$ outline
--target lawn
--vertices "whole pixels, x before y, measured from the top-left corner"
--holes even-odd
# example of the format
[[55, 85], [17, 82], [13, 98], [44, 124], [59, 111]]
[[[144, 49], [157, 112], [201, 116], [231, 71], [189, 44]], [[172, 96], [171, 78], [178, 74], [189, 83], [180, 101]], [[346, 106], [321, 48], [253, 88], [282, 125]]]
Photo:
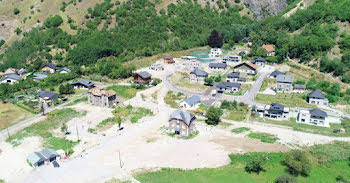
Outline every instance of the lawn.
[[236, 133], [237, 134], [245, 132], [250, 130], [250, 128], [246, 127], [238, 127], [240, 128], [235, 128], [231, 130], [232, 133]]
[[179, 72], [175, 72], [177, 73], [172, 74], [168, 79], [171, 84], [182, 89], [195, 92], [203, 92], [209, 88], [210, 87], [205, 85], [199, 84], [190, 83], [189, 77], [188, 73]]
[[[85, 112], [78, 112], [74, 110], [69, 108], [57, 110], [51, 112], [47, 114], [46, 119], [39, 122], [31, 125], [16, 133], [5, 140], [15, 146], [19, 145], [24, 138], [34, 136], [39, 136], [43, 138], [44, 142], [44, 147], [52, 148], [56, 150], [61, 149], [66, 149], [66, 140], [70, 150], [75, 145], [79, 142], [71, 141], [61, 137], [56, 137], [52, 135], [52, 131], [56, 129], [61, 127], [70, 120], [76, 117], [82, 116], [86, 114]], [[72, 150], [69, 151], [72, 152]]]
[[255, 132], [251, 132], [253, 133], [249, 133], [248, 136], [248, 137], [256, 139], [260, 139], [262, 143], [263, 142], [270, 143], [275, 143], [278, 139], [279, 141], [278, 137], [272, 134], [265, 133]]
[[246, 105], [243, 106], [237, 105], [237, 108], [232, 108], [224, 109], [224, 113], [222, 118], [228, 120], [239, 121], [243, 121], [245, 120], [247, 115], [250, 111], [250, 108]]
[[[134, 175], [138, 181], [146, 183], [161, 183], [165, 182], [170, 183], [191, 183], [195, 182], [208, 183], [226, 183], [230, 182], [249, 183], [259, 183], [263, 182], [269, 183], [273, 182], [279, 176], [288, 174], [286, 167], [282, 164], [284, 153], [264, 153], [254, 152], [254, 153], [230, 155], [231, 163], [228, 165], [216, 168], [203, 168], [190, 170], [186, 170], [165, 168], [155, 172], [147, 172]], [[321, 183], [336, 182], [336, 178], [341, 175], [348, 180], [350, 179], [349, 166], [349, 162], [347, 158], [349, 155], [348, 149], [349, 143], [340, 151], [346, 153], [340, 157], [339, 160], [333, 160], [323, 164], [315, 162], [309, 176], [305, 177], [299, 176], [295, 177], [298, 183]], [[267, 162], [263, 165], [264, 171], [260, 172], [260, 174], [252, 173], [247, 173], [244, 169], [245, 165], [253, 155], [266, 154], [267, 156]], [[332, 149], [333, 146], [342, 147], [338, 144], [332, 145], [326, 149]], [[336, 152], [326, 152], [327, 157]], [[318, 154], [312, 154], [315, 158]], [[320, 145], [321, 148], [327, 145]], [[307, 148], [306, 151], [310, 151]]]
[[312, 108], [316, 108], [316, 106], [314, 105], [309, 104], [305, 101], [307, 100], [303, 98], [303, 94], [297, 94], [295, 93], [291, 94], [277, 93], [276, 95], [258, 94], [257, 93], [256, 99], [255, 97], [256, 102], [267, 104], [275, 103], [279, 103], [288, 107], [299, 107]]
[[117, 96], [120, 96], [126, 99], [129, 99], [135, 97], [137, 92], [142, 90], [134, 88], [133, 88], [130, 86], [121, 86], [113, 85], [115, 86], [110, 86], [105, 89], [109, 89], [107, 90], [111, 89], [114, 90], [117, 94]]
[[269, 78], [265, 78], [263, 81], [261, 88], [260, 87], [259, 91], [264, 91], [268, 88], [271, 87], [275, 87], [276, 85], [276, 79]]
[[4, 103], [0, 102], [0, 130], [2, 130], [10, 126], [15, 124], [20, 121], [30, 117], [34, 115], [33, 114], [13, 104], [9, 103]]
[[168, 91], [168, 92], [164, 98], [165, 103], [169, 105], [170, 107], [175, 108], [179, 108], [179, 105], [177, 101], [185, 99], [186, 96], [181, 93], [177, 93], [177, 94], [172, 91]]

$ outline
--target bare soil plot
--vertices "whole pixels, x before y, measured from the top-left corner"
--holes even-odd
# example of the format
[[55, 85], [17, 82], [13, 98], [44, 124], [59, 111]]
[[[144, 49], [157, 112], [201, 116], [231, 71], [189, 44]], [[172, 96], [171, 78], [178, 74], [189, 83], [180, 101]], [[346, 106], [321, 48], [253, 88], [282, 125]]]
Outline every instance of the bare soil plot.
[[33, 114], [10, 103], [6, 103], [6, 104], [0, 102], [0, 130], [4, 129], [22, 120], [30, 117], [34, 115]]

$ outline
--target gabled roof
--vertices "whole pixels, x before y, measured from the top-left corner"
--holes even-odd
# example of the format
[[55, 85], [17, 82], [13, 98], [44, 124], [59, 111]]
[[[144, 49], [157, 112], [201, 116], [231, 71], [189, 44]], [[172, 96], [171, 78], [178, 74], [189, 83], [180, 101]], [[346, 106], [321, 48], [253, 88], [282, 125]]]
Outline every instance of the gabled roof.
[[242, 82], [246, 82], [246, 78], [239, 77], [237, 80], [237, 81]]
[[325, 99], [323, 98], [325, 98], [321, 91], [317, 89], [313, 91], [309, 94], [309, 98]]
[[281, 75], [278, 75], [276, 79], [278, 81], [276, 82], [283, 83], [292, 83], [294, 79], [293, 80], [293, 76], [289, 75], [279, 74]]
[[222, 82], [220, 83], [215, 87], [220, 88], [232, 88], [232, 87], [236, 88], [240, 88], [241, 84], [240, 83], [228, 82]]
[[43, 149], [40, 153], [47, 159], [53, 158], [54, 157], [58, 157], [59, 155], [55, 150], [46, 148], [47, 149]]
[[185, 112], [178, 110], [177, 110], [173, 112], [170, 117], [170, 120], [175, 119], [180, 120], [184, 122], [185, 122], [189, 127], [193, 119], [196, 119], [195, 115], [191, 114], [192, 113]]
[[0, 78], [0, 81], [7, 80], [5, 79], [10, 79], [17, 80], [17, 81], [21, 79], [21, 78], [22, 77], [17, 74], [5, 74], [1, 80]]
[[116, 95], [116, 92], [113, 90], [105, 90], [98, 87], [94, 87], [94, 88], [88, 90], [88, 93], [92, 93], [91, 94], [96, 96], [100, 96], [104, 95], [108, 97], [115, 95]]
[[208, 73], [206, 71], [198, 69], [195, 69], [189, 73], [192, 74], [193, 74], [197, 76], [206, 77], [208, 76]]
[[34, 74], [33, 80], [34, 79], [38, 79], [39, 80], [44, 79], [48, 77], [46, 74]]
[[23, 68], [19, 70], [18, 73], [18, 74], [22, 75], [27, 73], [27, 70]]
[[320, 117], [324, 118], [328, 116], [327, 113], [319, 109], [312, 109], [314, 110], [310, 110], [310, 112], [311, 116]]
[[210, 63], [209, 66], [211, 68], [226, 68], [227, 66], [227, 64], [225, 63]]
[[229, 74], [228, 73], [227, 78], [239, 78], [240, 74], [241, 73], [235, 72], [233, 72]]
[[263, 48], [268, 52], [274, 52], [275, 50], [273, 46], [274, 45], [263, 45], [262, 48]]
[[200, 97], [195, 95], [196, 96], [192, 96], [188, 98], [185, 100], [184, 100], [187, 104], [192, 105], [200, 102]]
[[169, 56], [165, 56], [164, 59], [173, 59], [173, 57]]
[[65, 67], [63, 68], [62, 68], [57, 72], [60, 72], [65, 71], [69, 73], [70, 71], [71, 73], [71, 70]]
[[234, 68], [241, 67], [239, 66], [245, 65], [249, 67], [254, 70], [257, 70], [257, 66], [250, 62], [243, 62], [245, 63], [239, 63], [238, 65], [234, 66]]
[[3, 73], [6, 74], [16, 74], [17, 72], [17, 70], [13, 68], [10, 68], [6, 69], [7, 70]]
[[40, 92], [39, 96], [40, 98], [44, 98], [53, 99], [58, 97], [58, 94], [55, 93], [50, 91], [42, 91], [44, 92]]
[[93, 85], [94, 87], [94, 82], [92, 82], [88, 80], [79, 80], [70, 84], [73, 85], [79, 84], [83, 85], [88, 88], [92, 87]]
[[140, 71], [142, 72], [137, 73], [141, 78], [146, 79], [151, 77], [152, 75], [149, 73], [145, 71]]
[[277, 70], [276, 70], [274, 71], [269, 75], [275, 77], [276, 77], [281, 74], [285, 74]]
[[56, 70], [56, 65], [52, 63], [48, 63], [44, 66], [46, 66], [55, 70]]
[[266, 61], [266, 59], [262, 57], [260, 57], [252, 61], [253, 65], [254, 64], [257, 62], [261, 62], [265, 63]]
[[295, 84], [294, 87], [294, 89], [306, 89], [306, 86], [302, 84]]
[[27, 158], [28, 162], [33, 165], [34, 165], [39, 162], [45, 161], [46, 160], [44, 156], [37, 152], [32, 152], [34, 153], [29, 154]]
[[270, 111], [272, 108], [272, 110], [283, 111], [284, 110], [284, 106], [278, 103], [271, 103]]

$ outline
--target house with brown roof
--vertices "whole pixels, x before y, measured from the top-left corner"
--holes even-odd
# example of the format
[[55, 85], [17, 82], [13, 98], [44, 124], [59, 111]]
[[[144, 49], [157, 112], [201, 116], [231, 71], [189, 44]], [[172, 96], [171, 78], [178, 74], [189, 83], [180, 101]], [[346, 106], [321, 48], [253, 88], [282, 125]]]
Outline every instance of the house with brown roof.
[[41, 70], [42, 72], [47, 73], [52, 73], [56, 72], [56, 65], [52, 63], [47, 63]]
[[172, 58], [174, 57], [168, 56], [166, 56], [163, 58], [163, 62], [166, 64], [174, 64], [175, 62], [176, 61]]
[[257, 68], [258, 70], [257, 66], [250, 62], [243, 62], [245, 63], [241, 63], [235, 66], [234, 67], [234, 72], [236, 72], [247, 75], [256, 75], [258, 71]]
[[11, 68], [10, 68], [6, 69], [6, 71], [4, 73], [4, 75], [9, 74], [17, 74], [17, 69]]
[[273, 45], [264, 45], [266, 44], [262, 45], [262, 48], [266, 50], [267, 52], [267, 56], [274, 56], [275, 54], [275, 50]]
[[88, 90], [88, 99], [89, 103], [95, 105], [103, 107], [112, 107], [116, 105], [117, 103], [116, 96], [116, 92], [113, 90], [108, 90], [102, 89], [98, 87], [91, 88], [93, 89]]

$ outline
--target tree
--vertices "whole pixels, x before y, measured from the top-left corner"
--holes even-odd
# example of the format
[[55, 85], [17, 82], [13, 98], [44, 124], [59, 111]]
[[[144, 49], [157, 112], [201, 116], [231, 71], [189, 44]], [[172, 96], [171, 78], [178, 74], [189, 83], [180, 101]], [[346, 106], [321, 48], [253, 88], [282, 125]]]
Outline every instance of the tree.
[[310, 158], [310, 156], [307, 152], [299, 150], [293, 150], [285, 154], [283, 163], [287, 166], [289, 172], [293, 175], [297, 175], [308, 176], [308, 175], [311, 170], [312, 166]]
[[59, 87], [59, 93], [62, 94], [72, 94], [76, 91], [74, 91], [74, 87], [71, 85], [67, 83], [68, 84], [61, 84]]
[[5, 44], [5, 41], [1, 39], [0, 42], [0, 47]]
[[217, 125], [219, 123], [220, 119], [220, 118], [223, 114], [223, 113], [222, 109], [211, 106], [208, 110], [207, 109], [206, 116], [207, 118], [206, 123], [210, 125]]
[[20, 13], [20, 10], [18, 8], [14, 8], [14, 14], [16, 15]]
[[219, 76], [215, 77], [215, 82], [221, 82], [221, 78], [222, 80], [221, 75], [217, 75]]
[[297, 182], [295, 178], [291, 176], [287, 175], [281, 175], [283, 176], [279, 176], [275, 181], [275, 183], [295, 183]]
[[63, 20], [61, 16], [57, 15], [50, 17], [45, 20], [44, 25], [48, 28], [56, 27], [60, 26], [63, 22]]
[[208, 39], [208, 45], [212, 48], [221, 48], [223, 44], [223, 39], [219, 33], [218, 31], [214, 30], [211, 33], [211, 34]]
[[263, 169], [263, 165], [266, 163], [267, 157], [263, 154], [253, 154], [255, 155], [251, 155], [245, 167], [245, 171], [249, 172], [247, 173], [251, 173], [253, 172], [258, 174], [265, 169]]
[[211, 86], [214, 81], [215, 80], [211, 77], [206, 77], [204, 80], [204, 81], [207, 85]]

